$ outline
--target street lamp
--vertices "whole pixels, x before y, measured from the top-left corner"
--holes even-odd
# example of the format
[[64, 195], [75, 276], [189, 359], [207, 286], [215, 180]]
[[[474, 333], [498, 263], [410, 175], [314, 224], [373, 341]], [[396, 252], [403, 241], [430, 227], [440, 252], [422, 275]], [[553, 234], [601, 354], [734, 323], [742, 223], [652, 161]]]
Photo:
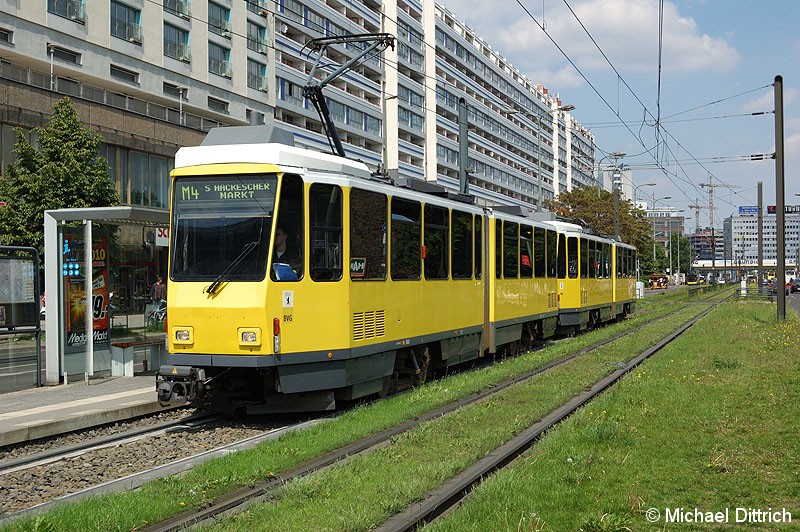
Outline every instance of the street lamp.
[[655, 220], [656, 216], [655, 215], [655, 208], [658, 201], [671, 199], [671, 196], [662, 197], [657, 199], [653, 198], [653, 257], [653, 262], [655, 266], [656, 254], [656, 241]]
[[634, 205], [635, 207], [638, 202], [638, 198], [637, 194], [638, 190], [640, 187], [651, 186], [656, 186], [656, 183], [644, 183], [646, 184], [642, 184], [634, 186], [633, 201], [634, 199]]
[[615, 163], [614, 165], [616, 168], [616, 160], [624, 157], [626, 154], [620, 151], [609, 154], [603, 157], [597, 162], [595, 174], [595, 180], [597, 184], [598, 193], [598, 197], [600, 197], [600, 192], [602, 189], [602, 181], [600, 178], [600, 169], [601, 171], [603, 161], [611, 158], [615, 159]]
[[616, 166], [616, 158], [615, 161], [614, 173], [612, 175], [612, 184], [614, 211], [614, 234], [615, 240], [620, 241], [620, 211], [619, 200], [620, 190], [622, 183], [622, 165]]
[[[672, 260], [672, 231], [673, 219], [672, 213], [681, 213], [686, 211], [683, 209], [671, 212], [668, 218], [668, 227], [669, 249], [669, 267], [671, 276], [675, 273], [673, 269]], [[678, 264], [680, 260], [679, 247], [679, 238], [678, 241]], [[676, 275], [675, 280], [676, 286], [678, 278]], [[678, 265], [678, 274], [680, 269]]]

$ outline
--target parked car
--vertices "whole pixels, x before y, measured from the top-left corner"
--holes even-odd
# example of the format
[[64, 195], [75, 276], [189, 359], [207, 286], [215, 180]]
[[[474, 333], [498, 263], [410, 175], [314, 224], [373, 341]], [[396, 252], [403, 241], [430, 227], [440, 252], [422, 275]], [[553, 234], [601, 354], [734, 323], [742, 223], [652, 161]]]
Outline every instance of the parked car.
[[[769, 282], [769, 294], [777, 294], [778, 287], [780, 283], [777, 278], [772, 278]], [[784, 284], [785, 295], [789, 295], [790, 291], [790, 287], [788, 282]]]

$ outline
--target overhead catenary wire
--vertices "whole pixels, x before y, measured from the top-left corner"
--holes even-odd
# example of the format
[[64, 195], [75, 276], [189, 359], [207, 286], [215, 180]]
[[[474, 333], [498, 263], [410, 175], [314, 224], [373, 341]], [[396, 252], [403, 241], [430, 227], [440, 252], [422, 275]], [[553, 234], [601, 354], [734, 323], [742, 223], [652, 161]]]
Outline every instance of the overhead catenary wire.
[[[642, 111], [654, 119], [654, 124], [670, 138], [672, 138], [685, 152], [702, 166], [704, 165], [695, 158], [687, 148], [678, 142], [676, 138], [667, 131], [659, 122], [659, 118], [653, 116], [636, 92], [630, 86], [624, 79], [583, 23], [575, 12], [566, 0], [562, 0], [576, 20], [617, 76], [618, 80], [623, 83], [643, 109]], [[699, 192], [698, 185], [689, 179], [677, 175], [664, 172], [665, 176], [675, 185], [681, 193], [688, 196], [685, 190], [677, 186], [670, 176], [674, 175], [697, 192]], [[617, 118], [621, 119], [618, 112], [615, 112], [608, 103], [598, 92], [593, 85], [589, 84], [592, 88], [606, 105], [612, 110]], [[567, 59], [584, 79], [587, 77], [582, 73], [571, 59], [567, 57], [564, 51], [558, 46], [559, 50]], [[645, 144], [639, 136], [634, 135], [629, 126], [625, 125], [626, 129], [646, 148]], [[523, 7], [519, 0], [516, 0], [530, 18], [541, 27], [529, 11]], [[664, 144], [665, 148], [670, 155], [674, 155], [672, 150], [665, 141]], [[545, 31], [545, 33], [552, 42], [556, 41]], [[713, 175], [709, 169], [703, 167], [707, 173]], [[658, 162], [660, 158], [656, 156], [655, 158]], [[721, 182], [723, 181], [714, 175]]]
[[[618, 112], [609, 104], [607, 100], [592, 82], [588, 78], [548, 32], [545, 24], [539, 24], [535, 17], [517, 0], [518, 4], [546, 35], [567, 60], [598, 96], [619, 120], [621, 127], [625, 127], [639, 142], [645, 149], [644, 153], [648, 153], [657, 160], [661, 158], [657, 153], [653, 155], [653, 150], [657, 150], [659, 143], [653, 148], [648, 148], [639, 136], [634, 133], [629, 124], [622, 120]], [[647, 107], [633, 90], [594, 39], [569, 4], [564, 0], [564, 2], [573, 14], [597, 48], [614, 71], [620, 83], [625, 86], [641, 105], [645, 114], [652, 116]], [[427, 80], [431, 80], [437, 84], [441, 84], [458, 89], [452, 83], [423, 71], [424, 80], [422, 85], [428, 89], [432, 88]], [[687, 177], [682, 177], [677, 174], [668, 172], [665, 168], [657, 165], [672, 182], [677, 186], [672, 178], [674, 177], [696, 189], [696, 185]], [[304, 16], [300, 12], [288, 10], [276, 0], [270, 0], [273, 4], [281, 9], [283, 13], [292, 13], [297, 16]], [[311, 21], [306, 27], [316, 27], [320, 34], [325, 35], [326, 29], [315, 21]], [[400, 71], [399, 63], [384, 59], [384, 64], [388, 67]], [[412, 106], [424, 111], [436, 111], [426, 104]], [[691, 153], [668, 132], [666, 132], [668, 137], [673, 139], [691, 157]], [[352, 28], [357, 27], [360, 31], [365, 28], [349, 20], [345, 23]], [[654, 117], [654, 123], [659, 130], [663, 127], [659, 117]], [[436, 47], [422, 40], [422, 44], [435, 51]], [[190, 16], [193, 20], [197, 20], [205, 24], [211, 24], [207, 21], [199, 19], [198, 17]], [[703, 160], [692, 157], [695, 163], [703, 166]], [[739, 95], [734, 95], [705, 105], [710, 105]], [[233, 34], [246, 39], [251, 37], [233, 32]], [[666, 151], [672, 154], [672, 150], [667, 146]], [[754, 89], [743, 94], [749, 93], [760, 89]], [[155, 0], [146, 0], [155, 4]], [[386, 16], [387, 19], [397, 21]], [[274, 45], [269, 47], [277, 49]]]

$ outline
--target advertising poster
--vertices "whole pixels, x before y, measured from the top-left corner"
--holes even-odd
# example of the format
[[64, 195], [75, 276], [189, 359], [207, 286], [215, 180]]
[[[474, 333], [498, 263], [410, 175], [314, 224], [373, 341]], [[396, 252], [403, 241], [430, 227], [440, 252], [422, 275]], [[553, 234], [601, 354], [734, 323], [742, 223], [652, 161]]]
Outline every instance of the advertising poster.
[[75, 352], [83, 349], [71, 349], [86, 346], [86, 311], [92, 312], [93, 322], [93, 340], [95, 344], [108, 343], [110, 325], [107, 310], [109, 289], [108, 254], [108, 236], [102, 233], [93, 235], [92, 250], [92, 297], [87, 299], [86, 284], [85, 246], [81, 229], [65, 229], [62, 247], [62, 275], [64, 286], [66, 341], [66, 352]]
[[1, 256], [0, 261], [0, 325], [9, 326], [35, 326], [38, 322], [38, 317], [36, 309], [35, 282], [36, 273], [33, 260], [14, 256]]

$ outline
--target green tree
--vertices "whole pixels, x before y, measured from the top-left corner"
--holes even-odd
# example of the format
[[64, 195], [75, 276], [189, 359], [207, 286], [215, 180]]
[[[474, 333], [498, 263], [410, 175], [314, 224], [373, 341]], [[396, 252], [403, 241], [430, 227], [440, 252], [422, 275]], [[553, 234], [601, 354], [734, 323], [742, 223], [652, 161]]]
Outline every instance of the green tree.
[[43, 255], [44, 233], [44, 211], [54, 209], [112, 206], [120, 203], [118, 195], [109, 177], [108, 161], [99, 156], [100, 138], [83, 126], [70, 99], [66, 97], [55, 104], [50, 121], [46, 127], [33, 129], [33, 138], [37, 139], [37, 148], [28, 142], [22, 130], [17, 129], [14, 151], [17, 160], [6, 168], [4, 179], [0, 179], [0, 200], [7, 202], [5, 208], [0, 208], [0, 245], [33, 246]]
[[[576, 220], [588, 227], [596, 234], [614, 235], [614, 204], [612, 192], [591, 187], [581, 187], [570, 191], [560, 193], [558, 197], [545, 202], [544, 206], [560, 216]], [[640, 269], [644, 274], [656, 271], [659, 255], [653, 263], [652, 249], [653, 237], [651, 224], [647, 219], [644, 212], [635, 208], [631, 202], [621, 200], [619, 204], [620, 236], [623, 241], [636, 247], [639, 253]]]

